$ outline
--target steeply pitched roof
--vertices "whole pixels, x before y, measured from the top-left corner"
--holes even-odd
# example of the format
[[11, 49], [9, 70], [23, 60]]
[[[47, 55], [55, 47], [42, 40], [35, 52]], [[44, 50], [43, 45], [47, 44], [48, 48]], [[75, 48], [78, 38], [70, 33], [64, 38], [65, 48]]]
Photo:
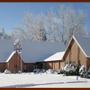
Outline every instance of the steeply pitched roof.
[[6, 62], [10, 62], [9, 61], [16, 52], [17, 51], [13, 51], [6, 61]]
[[76, 42], [82, 51], [85, 55], [86, 57], [90, 57], [90, 37], [88, 36], [73, 36], [73, 38]]
[[90, 37], [89, 36], [85, 36], [73, 35], [68, 44], [65, 50], [65, 52], [63, 58], [64, 58], [70, 44], [71, 44], [73, 38], [77, 44], [86, 57], [90, 57]]
[[44, 60], [44, 61], [48, 62], [46, 61], [51, 61], [62, 60], [62, 58], [65, 52], [64, 51], [62, 52], [58, 52], [52, 55]]
[[[29, 40], [25, 40], [27, 41], [21, 41], [22, 50], [21, 51], [21, 57], [25, 63], [29, 63], [38, 62], [43, 60], [57, 52], [63, 51], [65, 48], [64, 44], [62, 43], [58, 43], [54, 42], [56, 43], [44, 42], [40, 42], [36, 41], [38, 42], [33, 42]], [[14, 50], [13, 41], [11, 40], [0, 40], [0, 62], [6, 62], [6, 61], [11, 55]]]

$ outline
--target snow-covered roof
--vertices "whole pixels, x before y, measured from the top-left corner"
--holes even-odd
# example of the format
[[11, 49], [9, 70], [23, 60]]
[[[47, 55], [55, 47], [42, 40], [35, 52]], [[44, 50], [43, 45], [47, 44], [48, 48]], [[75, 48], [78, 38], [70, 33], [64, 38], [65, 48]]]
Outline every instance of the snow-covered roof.
[[[57, 52], [60, 52], [64, 50], [65, 48], [64, 44], [63, 43], [55, 42], [56, 43], [52, 42], [43, 42], [37, 41], [33, 42], [35, 41], [26, 40], [25, 41], [21, 41], [21, 46], [22, 48], [21, 53], [21, 57], [25, 63], [30, 63], [37, 62], [41, 61], [54, 54]], [[0, 62], [5, 62], [9, 60], [9, 59], [12, 55], [13, 52], [14, 54], [13, 50], [14, 52], [13, 40], [9, 39], [11, 40], [0, 40]]]
[[64, 57], [66, 53], [72, 40], [73, 38], [83, 53], [86, 57], [90, 58], [90, 36], [78, 35], [73, 35], [68, 44], [65, 50]]
[[64, 56], [64, 51], [62, 52], [58, 52], [44, 60], [45, 61], [51, 61], [62, 60], [63, 54]]
[[26, 62], [35, 62], [42, 61], [48, 57], [56, 53], [57, 52], [63, 51], [65, 49], [64, 44], [60, 43], [56, 42], [58, 43], [54, 42], [56, 43], [51, 42], [53, 43], [47, 42], [37, 42], [39, 41], [35, 42], [29, 41], [26, 41], [22, 42], [21, 46], [22, 44], [22, 52], [21, 50], [22, 54], [23, 61], [24, 59], [25, 61]]
[[10, 62], [9, 61], [16, 52], [17, 51], [13, 51], [6, 61], [6, 62]]
[[86, 57], [90, 57], [90, 37], [88, 36], [73, 36], [73, 38], [76, 42], [82, 51], [85, 55]]

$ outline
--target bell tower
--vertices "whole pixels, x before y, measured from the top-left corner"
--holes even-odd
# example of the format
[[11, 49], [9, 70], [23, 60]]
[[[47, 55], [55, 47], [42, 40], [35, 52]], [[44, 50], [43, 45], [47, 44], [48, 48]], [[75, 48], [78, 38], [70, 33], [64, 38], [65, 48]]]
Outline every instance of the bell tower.
[[18, 52], [21, 52], [22, 49], [21, 44], [19, 39], [17, 39], [15, 40], [13, 46], [14, 44], [14, 50]]
[[20, 57], [17, 58], [20, 60], [20, 70], [18, 71], [22, 72], [23, 70], [23, 64], [22, 60], [22, 56], [21, 52], [22, 54], [21, 49], [22, 51], [21, 43], [19, 39], [16, 39], [13, 44], [14, 46], [14, 51], [16, 51]]

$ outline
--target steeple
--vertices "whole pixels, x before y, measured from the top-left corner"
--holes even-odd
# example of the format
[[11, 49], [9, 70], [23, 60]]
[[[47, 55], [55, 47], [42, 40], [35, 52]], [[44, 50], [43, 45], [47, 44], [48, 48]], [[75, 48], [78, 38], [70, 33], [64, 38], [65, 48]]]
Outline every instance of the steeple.
[[17, 39], [15, 40], [13, 46], [14, 44], [14, 50], [20, 52], [22, 50], [20, 41], [21, 40]]

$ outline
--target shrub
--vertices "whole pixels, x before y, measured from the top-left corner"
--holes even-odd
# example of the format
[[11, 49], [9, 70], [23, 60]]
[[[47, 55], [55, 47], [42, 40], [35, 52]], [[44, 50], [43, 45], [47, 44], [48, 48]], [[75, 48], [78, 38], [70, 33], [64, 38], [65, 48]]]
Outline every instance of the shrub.
[[45, 72], [49, 74], [54, 74], [54, 70], [53, 69], [49, 69]]
[[21, 69], [20, 71], [19, 69], [18, 73], [22, 73]]
[[88, 78], [90, 78], [90, 68], [89, 68], [86, 73], [85, 77]]
[[5, 69], [4, 73], [6, 74], [10, 74], [11, 73], [10, 70], [6, 69]]
[[86, 72], [87, 74], [86, 69], [84, 65], [82, 65], [79, 70], [79, 75], [82, 77], [86, 77]]
[[60, 74], [64, 74], [66, 72], [63, 70], [58, 70], [58, 72], [56, 73]]
[[33, 72], [35, 73], [39, 73], [40, 71], [40, 69], [34, 69]]
[[72, 63], [70, 64], [66, 64], [63, 70], [64, 70], [63, 73], [68, 76], [69, 75], [78, 75], [79, 71], [78, 73], [78, 67], [79, 69], [78, 65]]

